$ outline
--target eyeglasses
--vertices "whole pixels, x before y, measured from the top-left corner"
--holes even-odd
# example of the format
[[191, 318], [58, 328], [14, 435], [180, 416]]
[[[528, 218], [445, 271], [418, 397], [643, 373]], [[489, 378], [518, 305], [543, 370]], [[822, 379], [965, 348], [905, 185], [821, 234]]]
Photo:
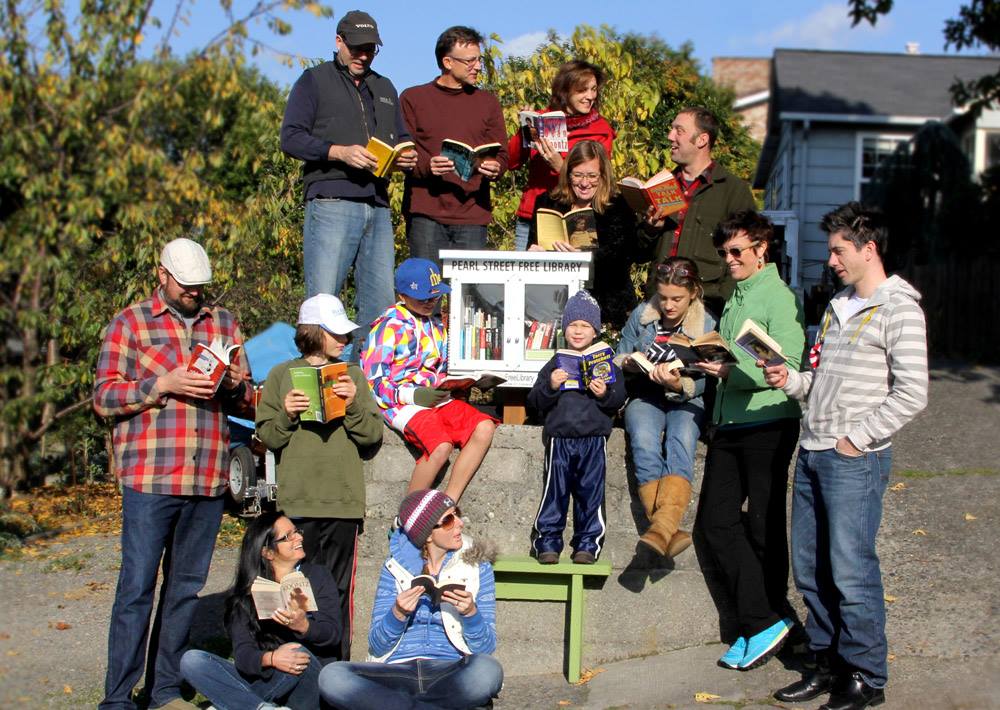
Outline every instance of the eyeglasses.
[[305, 536], [302, 530], [296, 527], [283, 536], [275, 539], [273, 544], [276, 545], [290, 540], [292, 536], [297, 535], [301, 537]]
[[675, 275], [679, 277], [688, 277], [693, 275], [686, 265], [678, 263], [661, 263], [657, 265], [657, 273], [666, 276], [670, 276]]
[[484, 61], [484, 57], [481, 55], [470, 58], [462, 58], [450, 55], [446, 55], [451, 59], [461, 63], [468, 68], [470, 68], [475, 65], [482, 65]]
[[727, 249], [718, 249], [716, 250], [719, 257], [725, 259], [727, 255], [736, 258], [740, 258], [743, 252], [761, 243], [759, 239], [743, 247], [731, 247]]
[[356, 56], [362, 54], [366, 54], [372, 57], [378, 55], [380, 48], [377, 44], [371, 43], [356, 45], [351, 45], [344, 41], [344, 44], [352, 56]]
[[442, 298], [442, 294], [437, 294], [431, 296], [427, 298], [419, 299], [413, 299], [421, 303], [427, 303], [425, 304], [435, 303]]
[[595, 182], [599, 180], [601, 176], [599, 173], [583, 173], [574, 171], [569, 174], [570, 179], [574, 182], [582, 183], [583, 182]]
[[439, 529], [450, 530], [454, 527], [456, 523], [461, 517], [461, 510], [457, 507], [450, 513], [443, 517], [434, 527], [434, 529]]

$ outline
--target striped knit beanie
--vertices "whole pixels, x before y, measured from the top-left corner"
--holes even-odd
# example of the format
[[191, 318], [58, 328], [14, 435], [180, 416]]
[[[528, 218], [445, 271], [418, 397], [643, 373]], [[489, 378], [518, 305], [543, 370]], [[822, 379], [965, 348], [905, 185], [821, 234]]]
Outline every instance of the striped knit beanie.
[[425, 489], [412, 492], [402, 501], [398, 515], [401, 528], [413, 545], [417, 547], [422, 547], [432, 532], [435, 526], [446, 510], [455, 506], [455, 502], [447, 495], [439, 491], [431, 489]]

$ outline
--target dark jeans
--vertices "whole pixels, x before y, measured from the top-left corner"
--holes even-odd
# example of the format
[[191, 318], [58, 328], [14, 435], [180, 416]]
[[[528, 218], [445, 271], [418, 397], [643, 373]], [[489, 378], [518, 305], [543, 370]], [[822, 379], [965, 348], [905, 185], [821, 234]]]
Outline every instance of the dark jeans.
[[792, 516], [792, 557], [795, 582], [809, 610], [806, 626], [811, 648], [816, 651], [832, 650], [849, 665], [860, 670], [866, 682], [875, 687], [884, 687], [887, 681], [887, 649], [884, 595], [875, 543], [882, 515], [883, 499], [891, 468], [891, 448], [849, 458], [835, 450], [809, 451], [800, 448], [794, 478]]
[[[130, 695], [143, 673], [143, 657], [149, 637], [145, 684], [152, 707], [159, 707], [180, 696], [181, 675], [179, 666], [200, 592], [206, 580], [223, 510], [223, 497], [148, 495], [125, 486], [122, 499], [122, 562], [110, 621], [105, 697], [99, 708], [135, 708]], [[163, 573], [159, 600], [151, 632], [149, 624], [161, 556]]]
[[340, 612], [344, 627], [339, 653], [329, 655], [337, 660], [349, 660], [353, 628], [354, 588], [357, 560], [357, 539], [362, 527], [362, 520], [351, 519], [295, 518], [294, 522], [303, 534], [303, 544], [306, 560], [326, 567], [331, 573], [336, 583], [340, 597]]
[[[786, 498], [788, 467], [798, 438], [799, 424], [798, 419], [782, 419], [746, 427], [722, 427], [716, 431], [708, 450], [695, 527], [695, 538], [700, 559], [705, 556], [709, 565], [718, 571], [724, 592], [736, 613], [739, 635], [749, 638], [791, 614], [787, 598], [789, 564], [786, 531]], [[741, 512], [744, 501], [748, 504], [745, 519]]]
[[181, 658], [181, 667], [184, 677], [196, 690], [209, 699], [217, 710], [256, 710], [262, 704], [267, 703], [273, 706], [280, 702], [295, 710], [311, 710], [319, 707], [318, 677], [322, 667], [320, 661], [301, 645], [299, 650], [310, 655], [309, 665], [301, 674], [296, 675], [273, 669], [270, 678], [260, 678], [251, 681], [242, 676], [231, 661], [201, 650], [189, 650]]
[[488, 248], [487, 239], [487, 225], [452, 225], [442, 224], [424, 216], [414, 215], [407, 221], [407, 237], [411, 257], [428, 259], [435, 262], [440, 268], [441, 264], [439, 253], [440, 249], [479, 250]]
[[432, 710], [436, 708], [472, 708], [485, 705], [500, 692], [503, 679], [503, 669], [493, 657], [483, 654], [475, 654], [455, 660], [415, 660], [398, 663], [355, 663], [341, 662], [330, 664], [323, 669], [319, 681], [320, 693], [325, 701], [342, 710]]

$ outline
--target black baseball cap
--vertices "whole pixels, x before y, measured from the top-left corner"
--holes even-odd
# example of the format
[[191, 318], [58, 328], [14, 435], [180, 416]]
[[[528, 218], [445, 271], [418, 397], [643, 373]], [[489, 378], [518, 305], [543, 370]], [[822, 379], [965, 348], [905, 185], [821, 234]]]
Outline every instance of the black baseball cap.
[[348, 45], [353, 46], [368, 44], [382, 45], [376, 21], [367, 13], [359, 10], [351, 10], [340, 20], [337, 26], [337, 33]]

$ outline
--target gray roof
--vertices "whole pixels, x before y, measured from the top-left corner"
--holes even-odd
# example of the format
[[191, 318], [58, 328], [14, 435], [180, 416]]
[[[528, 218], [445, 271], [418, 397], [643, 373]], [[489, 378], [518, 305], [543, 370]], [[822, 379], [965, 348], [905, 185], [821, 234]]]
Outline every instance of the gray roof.
[[949, 87], [958, 79], [966, 80], [997, 72], [1000, 67], [1000, 57], [849, 52], [810, 50], [775, 49], [773, 60], [772, 83], [767, 136], [754, 183], [759, 187], [765, 183], [777, 147], [780, 113], [838, 114], [946, 118], [954, 112]]

